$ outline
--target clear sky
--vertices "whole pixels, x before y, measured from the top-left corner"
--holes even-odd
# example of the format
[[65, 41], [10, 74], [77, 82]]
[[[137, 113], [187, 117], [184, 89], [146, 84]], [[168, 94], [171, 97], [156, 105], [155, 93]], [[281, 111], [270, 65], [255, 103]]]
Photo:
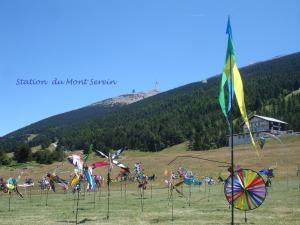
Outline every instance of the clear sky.
[[[156, 81], [160, 83], [160, 90], [165, 91], [182, 85], [201, 80], [220, 73], [224, 63], [227, 43], [226, 30], [227, 16], [231, 15], [231, 20], [237, 61], [239, 68], [254, 62], [270, 59], [275, 56], [298, 52], [300, 48], [300, 0], [275, 1], [271, 0], [234, 1], [200, 0], [84, 0], [80, 1], [70, 0], [25, 0], [2, 0], [0, 4], [0, 88], [1, 100], [0, 123], [0, 136], [47, 117], [84, 106], [103, 99], [130, 92], [134, 89], [138, 91], [153, 89]], [[108, 79], [117, 81], [117, 85], [87, 85], [79, 86], [57, 85], [16, 85], [17, 79], [36, 79], [52, 81], [55, 77], [62, 80], [71, 79]]]

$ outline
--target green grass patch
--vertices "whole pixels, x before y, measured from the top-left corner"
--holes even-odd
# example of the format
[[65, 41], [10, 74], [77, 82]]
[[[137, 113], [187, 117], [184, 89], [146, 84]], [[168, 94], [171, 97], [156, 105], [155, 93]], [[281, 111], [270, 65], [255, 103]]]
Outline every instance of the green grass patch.
[[[172, 222], [172, 202], [168, 200], [168, 192], [166, 188], [153, 189], [151, 199], [151, 192], [149, 187], [145, 192], [143, 212], [141, 206], [141, 200], [139, 191], [133, 185], [126, 193], [126, 200], [125, 198], [124, 185], [122, 195], [119, 184], [114, 184], [110, 200], [110, 216], [107, 220], [107, 195], [106, 188], [96, 194], [94, 204], [94, 193], [88, 193], [80, 196], [78, 215], [78, 221], [82, 224], [92, 225], [101, 224], [136, 225], [144, 225], [148, 224], [165, 225], [171, 224], [180, 225], [198, 225], [229, 224], [231, 212], [223, 193], [223, 186], [219, 184], [209, 188], [204, 186], [192, 188], [190, 207], [187, 198], [181, 197], [174, 191], [173, 213], [174, 217]], [[48, 206], [46, 206], [46, 197], [45, 193], [41, 196], [40, 192], [33, 192], [30, 199], [29, 194], [23, 199], [18, 198], [14, 194], [11, 200], [11, 211], [8, 211], [8, 194], [1, 194], [0, 203], [1, 207], [0, 212], [1, 224], [10, 225], [23, 224], [21, 225], [43, 224], [47, 225], [52, 224], [58, 225], [75, 224], [75, 212], [74, 196], [70, 193], [66, 194], [49, 192], [48, 201]], [[290, 182], [288, 190], [284, 182], [278, 181], [274, 178], [273, 183], [273, 188], [269, 191], [265, 202], [258, 208], [247, 213], [248, 224], [267, 225], [276, 225], [285, 224], [294, 225], [299, 224], [300, 218], [300, 190], [298, 189], [299, 181], [296, 179]], [[244, 221], [244, 212], [235, 209], [235, 224], [246, 224]], [[188, 188], [186, 185], [183, 190], [186, 197], [188, 197]]]

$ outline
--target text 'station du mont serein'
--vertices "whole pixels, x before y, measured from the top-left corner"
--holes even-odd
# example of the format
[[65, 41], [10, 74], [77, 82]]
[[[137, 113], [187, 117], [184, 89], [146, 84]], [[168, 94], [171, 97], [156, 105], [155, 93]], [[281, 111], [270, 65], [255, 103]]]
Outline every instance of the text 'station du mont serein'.
[[41, 85], [47, 86], [45, 85], [50, 85], [57, 86], [55, 85], [82, 86], [102, 85], [116, 85], [117, 83], [117, 81], [116, 80], [106, 79], [96, 79], [92, 78], [78, 79], [69, 78], [65, 79], [61, 79], [55, 78], [51, 81], [47, 80], [33, 79], [22, 79], [18, 78], [16, 81], [16, 85], [19, 86], [27, 86], [25, 85], [32, 86], [36, 85], [43, 86]]

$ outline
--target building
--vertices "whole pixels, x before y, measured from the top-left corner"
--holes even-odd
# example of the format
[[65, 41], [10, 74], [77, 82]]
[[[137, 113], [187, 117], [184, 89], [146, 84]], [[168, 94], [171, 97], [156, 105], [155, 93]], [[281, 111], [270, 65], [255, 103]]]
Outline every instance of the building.
[[[255, 141], [265, 133], [273, 133], [271, 134], [278, 135], [283, 134], [287, 132], [287, 127], [288, 123], [269, 117], [255, 115], [251, 117], [250, 116], [249, 121], [250, 125], [252, 134]], [[233, 134], [233, 144], [236, 145], [244, 144], [248, 144], [251, 142], [250, 138], [249, 131], [245, 123], [241, 124], [242, 132], [237, 134]], [[231, 138], [229, 135], [229, 146], [231, 146]]]

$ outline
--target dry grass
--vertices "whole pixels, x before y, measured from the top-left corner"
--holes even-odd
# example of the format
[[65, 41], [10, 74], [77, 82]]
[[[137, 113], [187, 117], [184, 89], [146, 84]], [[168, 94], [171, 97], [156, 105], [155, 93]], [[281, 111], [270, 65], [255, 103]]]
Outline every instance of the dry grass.
[[[154, 172], [158, 178], [153, 184], [153, 198], [150, 200], [150, 189], [146, 190], [145, 208], [143, 213], [141, 212], [139, 194], [134, 183], [128, 184], [127, 199], [121, 198], [120, 191], [120, 183], [113, 183], [112, 188], [111, 211], [111, 217], [109, 221], [105, 220], [106, 212], [106, 198], [105, 187], [99, 202], [98, 196], [94, 209], [93, 194], [88, 195], [80, 203], [79, 217], [83, 224], [124, 224], [128, 225], [143, 224], [158, 224], [162, 225], [173, 224], [183, 225], [202, 224], [229, 224], [230, 218], [230, 213], [220, 185], [213, 186], [210, 192], [203, 186], [199, 189], [193, 187], [192, 202], [191, 208], [186, 203], [186, 199], [175, 195], [174, 210], [174, 221], [171, 221], [171, 209], [167, 201], [167, 191], [164, 187], [165, 171], [175, 170], [178, 166], [182, 166], [193, 171], [200, 178], [207, 175], [215, 177], [219, 175], [227, 176], [227, 169], [224, 164], [189, 158], [180, 158], [170, 165], [167, 164], [177, 156], [184, 155], [194, 156], [213, 160], [230, 162], [230, 149], [225, 148], [203, 152], [186, 152], [186, 144], [181, 144], [157, 153], [149, 153], [134, 151], [127, 151], [120, 161], [128, 165], [132, 168], [135, 162], [142, 162], [146, 174], [150, 175]], [[248, 213], [248, 224], [270, 225], [277, 224], [299, 224], [300, 218], [300, 191], [298, 187], [300, 181], [296, 174], [297, 167], [300, 163], [300, 136], [283, 138], [283, 145], [273, 142], [267, 143], [259, 158], [249, 145], [236, 147], [234, 151], [235, 157], [235, 163], [243, 167], [257, 170], [274, 165], [277, 166], [273, 182], [274, 186], [263, 205], [257, 209]], [[7, 211], [8, 194], [0, 194], [0, 224], [6, 225], [13, 224], [30, 224], [38, 222], [40, 224], [74, 224], [73, 203], [73, 198], [71, 194], [65, 195], [60, 192], [56, 194], [49, 193], [49, 206], [45, 207], [45, 198], [40, 199], [39, 191], [35, 190], [31, 199], [21, 200], [14, 196], [12, 202], [12, 212]], [[28, 176], [33, 177], [36, 181], [47, 172], [52, 172], [61, 163], [56, 163], [52, 165], [40, 165], [33, 163], [28, 163], [12, 168], [0, 167], [0, 177], [17, 176], [23, 167], [27, 167], [20, 183]], [[63, 178], [67, 178], [74, 168], [66, 162], [57, 170], [57, 174]], [[236, 210], [236, 218], [237, 224], [243, 224], [244, 213]], [[97, 169], [96, 173], [106, 174], [106, 169]], [[90, 162], [101, 159], [95, 156], [90, 159]], [[113, 177], [119, 172], [115, 167]], [[210, 199], [208, 202], [208, 193], [210, 193]], [[287, 181], [289, 186], [287, 190]], [[187, 187], [184, 192], [187, 193]]]

